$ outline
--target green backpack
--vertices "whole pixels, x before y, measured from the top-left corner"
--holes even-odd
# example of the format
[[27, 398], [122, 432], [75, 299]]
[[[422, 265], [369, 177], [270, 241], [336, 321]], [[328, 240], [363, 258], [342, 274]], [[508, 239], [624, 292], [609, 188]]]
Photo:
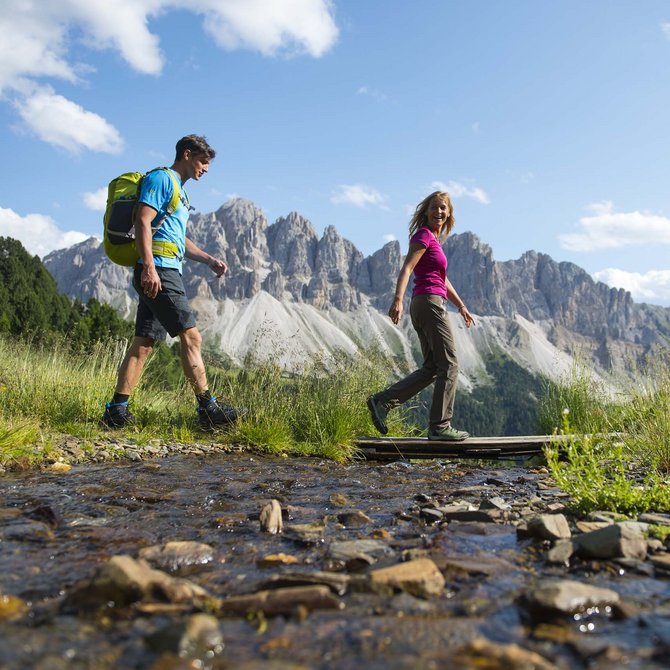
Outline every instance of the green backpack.
[[[173, 184], [173, 193], [165, 215], [152, 225], [152, 235], [157, 232], [166, 218], [177, 209], [181, 196], [179, 184], [172, 171], [164, 167], [159, 167], [146, 173], [134, 172], [124, 173], [109, 182], [107, 203], [103, 219], [104, 227], [104, 250], [108, 258], [116, 264], [123, 266], [133, 266], [140, 257], [135, 244], [134, 227], [141, 184], [146, 175], [157, 170], [166, 170], [170, 176]], [[176, 244], [164, 241], [154, 241], [153, 246], [154, 255], [174, 257], [179, 256]]]

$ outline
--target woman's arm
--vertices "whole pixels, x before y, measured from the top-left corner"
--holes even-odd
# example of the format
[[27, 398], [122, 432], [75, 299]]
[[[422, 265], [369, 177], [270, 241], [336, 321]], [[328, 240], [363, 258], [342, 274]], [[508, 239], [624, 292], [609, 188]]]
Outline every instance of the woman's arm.
[[388, 313], [393, 323], [398, 325], [403, 313], [403, 298], [412, 272], [420, 259], [426, 251], [426, 247], [419, 244], [410, 244], [409, 249], [398, 277], [396, 287], [394, 299]]
[[445, 278], [448, 298], [457, 308], [464, 320], [466, 325], [468, 328], [475, 323], [474, 319], [461, 299], [448, 278]]

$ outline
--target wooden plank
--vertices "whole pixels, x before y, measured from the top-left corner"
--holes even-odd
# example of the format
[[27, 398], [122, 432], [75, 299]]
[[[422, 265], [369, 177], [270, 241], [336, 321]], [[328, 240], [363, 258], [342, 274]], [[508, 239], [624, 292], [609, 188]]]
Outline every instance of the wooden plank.
[[362, 437], [357, 440], [357, 445], [364, 457], [369, 460], [428, 459], [448, 458], [453, 459], [499, 459], [530, 456], [542, 453], [542, 449], [553, 440], [562, 441], [566, 436], [535, 435], [530, 436], [480, 437], [469, 438], [460, 442], [428, 440], [427, 438], [403, 437]]

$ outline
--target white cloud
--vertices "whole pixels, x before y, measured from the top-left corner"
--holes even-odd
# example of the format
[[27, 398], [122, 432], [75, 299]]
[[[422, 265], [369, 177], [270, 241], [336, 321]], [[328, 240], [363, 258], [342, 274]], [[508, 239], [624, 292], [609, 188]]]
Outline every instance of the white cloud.
[[558, 235], [559, 244], [565, 249], [580, 252], [653, 244], [670, 244], [670, 218], [638, 211], [628, 212], [616, 212], [612, 202], [605, 201], [589, 205], [588, 209], [592, 212], [591, 216], [582, 217], [579, 221], [580, 232]]
[[10, 209], [0, 207], [0, 236], [9, 237], [19, 240], [30, 253], [43, 257], [53, 250], [67, 247], [87, 239], [89, 236], [76, 231], [64, 231], [59, 228], [51, 217], [39, 214], [29, 214], [23, 217]]
[[95, 191], [83, 193], [83, 197], [84, 203], [87, 208], [96, 211], [104, 211], [106, 208], [108, 192], [108, 187], [104, 186]]
[[661, 28], [664, 33], [669, 40], [670, 38], [670, 22], [661, 22]]
[[630, 292], [634, 300], [638, 302], [648, 302], [653, 304], [670, 305], [670, 270], [654, 270], [644, 273], [631, 272], [614, 268], [608, 268], [592, 274], [597, 281], [601, 281], [612, 287], [622, 288]]
[[379, 90], [366, 85], [358, 88], [356, 92], [358, 95], [370, 97], [380, 103], [392, 102], [386, 94]]
[[397, 239], [397, 237], [393, 234], [386, 234], [382, 236], [385, 243], [386, 243], [398, 240]]
[[348, 204], [363, 208], [369, 205], [378, 206], [384, 209], [386, 198], [376, 190], [364, 185], [340, 185], [337, 192], [330, 199], [333, 204]]
[[[55, 78], [79, 85], [84, 75], [92, 74], [90, 66], [71, 57], [75, 48], [83, 46], [95, 50], [110, 49], [118, 52], [131, 68], [143, 74], [160, 75], [166, 62], [158, 36], [149, 30], [149, 20], [170, 10], [190, 11], [201, 16], [205, 31], [224, 49], [244, 48], [258, 51], [264, 55], [305, 53], [314, 57], [323, 56], [335, 43], [338, 36], [332, 0], [163, 0], [60, 0], [56, 2], [37, 2], [29, 0], [3, 0], [0, 24], [0, 96], [13, 102], [26, 126], [45, 141], [74, 150], [83, 148], [114, 153], [120, 149], [120, 138], [117, 131], [104, 119], [46, 88], [38, 79]], [[53, 112], [65, 112], [65, 122], [55, 118], [49, 122], [45, 104]], [[73, 122], [84, 121], [80, 133], [66, 126]], [[92, 138], [95, 127], [103, 132], [98, 141]]]
[[[291, 53], [305, 53], [319, 58], [334, 45], [338, 36], [338, 30], [333, 17], [333, 3], [329, 0], [249, 0], [238, 1], [212, 0], [183, 0], [182, 5], [205, 15], [205, 28], [218, 44], [226, 49], [246, 48], [256, 50], [267, 56], [282, 52]], [[161, 0], [161, 4], [176, 4], [167, 0]]]
[[119, 153], [123, 146], [123, 141], [117, 130], [99, 115], [84, 109], [79, 105], [55, 93], [49, 87], [35, 88], [33, 94], [14, 103], [20, 116], [29, 128], [41, 139], [49, 143], [75, 153], [81, 148], [108, 153]]
[[490, 204], [490, 199], [487, 193], [482, 189], [478, 187], [469, 187], [459, 182], [458, 182], [452, 180], [446, 183], [439, 181], [432, 182], [431, 187], [436, 190], [445, 191], [449, 193], [451, 197], [455, 198], [464, 197], [470, 198], [482, 204]]

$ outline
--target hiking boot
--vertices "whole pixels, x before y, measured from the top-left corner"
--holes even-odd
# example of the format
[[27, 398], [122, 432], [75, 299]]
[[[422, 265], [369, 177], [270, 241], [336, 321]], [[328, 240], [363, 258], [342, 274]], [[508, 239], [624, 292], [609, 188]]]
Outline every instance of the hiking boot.
[[243, 412], [240, 411], [229, 405], [218, 403], [214, 396], [209, 401], [207, 405], [197, 407], [200, 426], [204, 429], [211, 429], [211, 428], [231, 425], [235, 423]]
[[386, 418], [389, 410], [387, 406], [376, 400], [375, 395], [370, 395], [367, 400], [367, 405], [370, 412], [372, 421], [375, 427], [381, 434], [386, 435], [388, 432], [388, 428], [386, 422]]
[[106, 403], [105, 411], [101, 423], [108, 428], [121, 428], [131, 424], [135, 423], [135, 418], [128, 409], [128, 402], [114, 403]]
[[460, 431], [454, 428], [450, 425], [441, 428], [432, 430], [429, 430], [428, 436], [428, 440], [451, 441], [463, 441], [471, 436], [465, 431]]

